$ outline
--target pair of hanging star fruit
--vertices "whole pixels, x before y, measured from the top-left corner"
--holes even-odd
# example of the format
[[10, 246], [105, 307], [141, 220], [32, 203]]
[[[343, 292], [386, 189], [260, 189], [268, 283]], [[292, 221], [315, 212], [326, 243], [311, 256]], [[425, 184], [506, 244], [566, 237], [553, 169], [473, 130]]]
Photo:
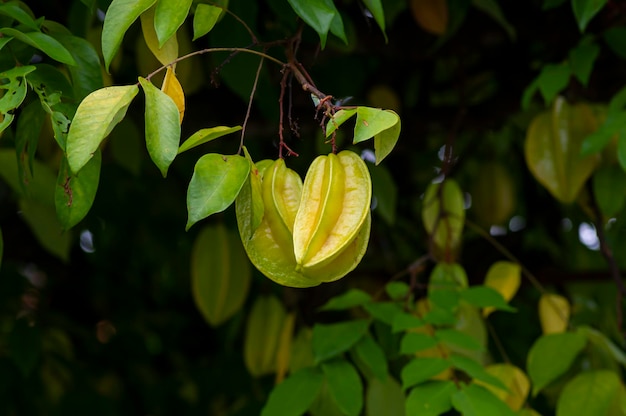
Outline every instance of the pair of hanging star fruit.
[[266, 276], [281, 285], [293, 287], [310, 287], [340, 279], [356, 267], [367, 249], [371, 224], [370, 204], [371, 200], [371, 178], [364, 162], [355, 152], [347, 151], [317, 157], [310, 166], [303, 182], [298, 174], [287, 167], [283, 159], [261, 161], [254, 165], [236, 201], [236, 214], [240, 235], [250, 261]]

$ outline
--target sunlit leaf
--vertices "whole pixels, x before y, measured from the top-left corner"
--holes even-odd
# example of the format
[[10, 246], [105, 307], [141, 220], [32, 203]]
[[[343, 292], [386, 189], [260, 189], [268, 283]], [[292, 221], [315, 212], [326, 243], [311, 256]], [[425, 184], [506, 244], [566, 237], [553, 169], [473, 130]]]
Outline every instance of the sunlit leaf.
[[460, 412], [464, 416], [513, 416], [516, 414], [502, 401], [485, 388], [476, 384], [469, 384], [462, 387], [451, 396], [453, 407]]
[[221, 224], [203, 228], [195, 239], [191, 255], [191, 269], [192, 292], [196, 305], [208, 323], [212, 326], [218, 326], [233, 316], [243, 305], [248, 293], [251, 277], [251, 268], [237, 234], [230, 231]]
[[88, 213], [94, 201], [98, 187], [99, 181], [101, 162], [101, 152], [98, 149], [93, 156], [78, 173], [72, 173], [68, 165], [67, 159], [63, 158], [60, 168], [55, 189], [55, 203], [57, 215], [64, 229], [71, 228], [80, 222]]
[[181, 153], [192, 148], [208, 142], [228, 134], [239, 131], [243, 128], [240, 126], [229, 127], [225, 126], [217, 126], [215, 127], [202, 129], [198, 131], [191, 136], [182, 143], [178, 150], [178, 153]]
[[[509, 302], [517, 292], [521, 283], [521, 266], [518, 264], [506, 261], [500, 261], [493, 264], [488, 270], [483, 285], [494, 289], [501, 294], [505, 301]], [[482, 315], [487, 316], [494, 311], [494, 308], [485, 308]]]
[[152, 160], [159, 169], [165, 178], [169, 167], [177, 155], [181, 132], [180, 123], [181, 114], [177, 105], [171, 97], [156, 87], [149, 81], [139, 76], [139, 81], [145, 93], [145, 132], [147, 149]]
[[[374, 136], [374, 144], [376, 160], [376, 165], [380, 164], [391, 152], [394, 148], [399, 138], [401, 130], [401, 121], [398, 116], [398, 121], [392, 127], [382, 131]], [[391, 110], [384, 110], [387, 112], [398, 115]]]
[[431, 379], [450, 367], [450, 363], [446, 359], [438, 357], [427, 357], [425, 358], [415, 358], [403, 367], [401, 373], [402, 387], [406, 389]]
[[534, 396], [558, 377], [566, 372], [573, 363], [575, 359], [585, 346], [587, 342], [586, 338], [583, 334], [567, 332], [563, 333], [551, 334], [541, 336], [533, 345], [528, 353], [527, 362], [527, 371], [533, 386], [533, 396]]
[[144, 40], [149, 49], [161, 64], [167, 65], [174, 61], [178, 56], [179, 46], [176, 36], [171, 36], [164, 44], [160, 45], [154, 25], [155, 11], [155, 7], [151, 7], [140, 15], [141, 27]]
[[261, 413], [261, 416], [300, 416], [306, 412], [314, 401], [324, 382], [324, 377], [318, 369], [312, 368], [305, 368], [293, 374], [281, 383], [274, 387]]
[[156, 5], [154, 21], [154, 25], [160, 47], [174, 35], [179, 27], [184, 23], [192, 3], [192, 0], [159, 0]]
[[107, 87], [93, 92], [82, 101], [77, 110], [69, 130], [67, 138], [66, 151], [69, 166], [72, 172], [78, 172], [93, 156], [102, 141], [124, 117], [131, 102], [138, 92], [138, 87], [135, 85]]
[[348, 350], [361, 339], [366, 332], [370, 322], [363, 320], [356, 320], [354, 321], [343, 322], [332, 324], [316, 324], [313, 329], [313, 352], [317, 363], [321, 362], [336, 356]]
[[540, 323], [544, 334], [552, 334], [565, 332], [569, 323], [571, 308], [568, 300], [562, 296], [555, 294], [543, 294], [540, 299], [538, 304]]
[[201, 157], [197, 162], [189, 186], [187, 196], [188, 220], [186, 227], [187, 231], [195, 223], [213, 214], [224, 210], [233, 203], [243, 186], [250, 171], [250, 164], [244, 157], [236, 155], [228, 156], [217, 154], [208, 154]]
[[569, 203], [575, 200], [580, 190], [595, 168], [599, 160], [599, 155], [580, 157], [582, 142], [587, 136], [598, 128], [598, 121], [591, 107], [583, 103], [575, 105], [570, 105], [560, 96], [555, 102], [551, 110], [540, 114], [534, 118], [527, 132], [525, 144], [525, 152], [526, 162], [531, 172], [540, 183], [549, 190], [552, 195], [563, 203]]
[[108, 73], [110, 64], [117, 52], [122, 42], [124, 36], [132, 24], [140, 15], [151, 7], [157, 0], [113, 0], [107, 10], [103, 24], [102, 37], [102, 52], [104, 59], [105, 67]]
[[14, 118], [14, 110], [21, 105], [27, 94], [27, 84], [24, 77], [36, 69], [36, 66], [23, 66], [16, 67], [0, 73], [0, 80], [7, 80], [9, 81], [0, 85], [0, 89], [5, 90], [0, 100], [0, 133], [8, 127]]
[[390, 110], [385, 110], [368, 107], [361, 107], [357, 107], [357, 117], [354, 132], [353, 144], [355, 144], [369, 139], [383, 132], [384, 131], [392, 128], [398, 124], [400, 120], [397, 114]]
[[194, 41], [210, 32], [211, 30], [217, 22], [222, 13], [222, 8], [207, 4], [198, 4], [194, 13], [193, 26], [193, 39]]
[[334, 360], [325, 362], [321, 365], [330, 394], [339, 408], [345, 415], [352, 416], [358, 416], [361, 412], [363, 405], [363, 386], [359, 375], [354, 366], [344, 359]]
[[578, 24], [580, 31], [584, 32], [586, 28], [589, 23], [593, 18], [606, 4], [608, 0], [572, 0], [572, 8]]
[[617, 396], [623, 388], [622, 383], [619, 376], [612, 371], [604, 370], [592, 370], [592, 371], [581, 373], [565, 385], [558, 399], [556, 410], [556, 416], [575, 416], [598, 415], [623, 414], [623, 412], [615, 413], [609, 411], [614, 403]]
[[16, 29], [10, 28], [0, 28], [0, 33], [8, 37], [12, 37], [33, 47], [40, 50], [56, 61], [69, 65], [75, 65], [76, 63], [68, 50], [58, 41], [49, 35], [38, 31], [24, 33]]
[[411, 390], [406, 400], [406, 415], [437, 416], [444, 414], [452, 408], [451, 396], [457, 391], [454, 381], [431, 381], [418, 385]]
[[356, 114], [357, 110], [355, 109], [341, 109], [335, 113], [333, 117], [328, 121], [326, 128], [326, 137], [328, 137], [334, 132], [346, 121]]

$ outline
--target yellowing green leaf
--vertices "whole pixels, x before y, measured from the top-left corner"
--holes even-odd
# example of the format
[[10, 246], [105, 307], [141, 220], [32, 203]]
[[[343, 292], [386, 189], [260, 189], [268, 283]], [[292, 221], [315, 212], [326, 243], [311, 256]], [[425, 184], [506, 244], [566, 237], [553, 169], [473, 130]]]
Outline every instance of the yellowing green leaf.
[[101, 153], [98, 149], [94, 156], [77, 174], [73, 174], [70, 170], [66, 158], [62, 160], [55, 189], [55, 203], [57, 215], [64, 229], [66, 230], [78, 224], [88, 213], [95, 199], [99, 181], [101, 162]]
[[172, 67], [168, 67], [161, 89], [165, 93], [173, 100], [177, 107], [180, 117], [180, 121], [181, 125], [184, 116], [185, 108], [185, 97], [184, 92], [180, 83], [177, 78], [175, 73]]
[[[371, 138], [381, 133], [386, 130], [394, 128], [400, 121], [398, 115], [394, 112], [390, 110], [385, 110], [368, 107], [357, 107], [357, 118], [354, 133], [353, 143], [355, 144]], [[399, 128], [396, 134], [392, 131], [391, 136], [395, 134], [396, 140], [399, 133]]]
[[356, 114], [357, 110], [355, 109], [341, 109], [335, 113], [333, 117], [328, 121], [326, 128], [326, 137], [328, 137], [347, 120]]
[[376, 165], [380, 164], [382, 160], [386, 158], [392, 151], [398, 141], [401, 130], [401, 122], [399, 116], [391, 110], [385, 110], [385, 111], [396, 115], [398, 121], [392, 127], [382, 131], [374, 136], [374, 144], [376, 160]]
[[251, 269], [237, 235], [220, 224], [203, 228], [194, 241], [191, 257], [191, 265], [192, 291], [196, 305], [204, 317], [211, 326], [218, 326], [230, 318], [241, 309], [249, 291], [251, 276]]
[[177, 153], [181, 153], [192, 148], [208, 142], [234, 132], [240, 131], [243, 128], [240, 126], [229, 127], [225, 126], [217, 126], [215, 127], [202, 129], [196, 132], [181, 144]]
[[161, 64], [166, 65], [178, 58], [178, 43], [176, 35], [171, 37], [161, 46], [160, 46], [154, 26], [154, 21], [155, 7], [152, 7], [140, 15], [140, 18], [143, 36], [144, 40], [150, 51], [151, 51]]
[[164, 177], [166, 177], [168, 169], [178, 152], [178, 148], [180, 140], [180, 113], [176, 103], [164, 92], [155, 87], [151, 82], [139, 76], [139, 81], [145, 93], [145, 128], [146, 144], [149, 155]]
[[118, 50], [125, 34], [132, 24], [140, 15], [151, 7], [157, 0], [113, 0], [107, 10], [103, 24], [102, 39], [102, 51], [107, 72], [108, 72], [110, 64]]
[[490, 374], [497, 378], [506, 386], [508, 390], [504, 390], [490, 384], [478, 381], [475, 382], [481, 385], [489, 390], [501, 400], [507, 404], [514, 411], [520, 410], [522, 406], [525, 402], [530, 390], [530, 382], [524, 371], [513, 365], [506, 362], [501, 364], [494, 364], [486, 366], [485, 370]]
[[93, 156], [102, 141], [124, 117], [131, 102], [138, 92], [138, 88], [135, 84], [126, 86], [113, 86], [97, 90], [88, 95], [80, 104], [72, 121], [67, 138], [66, 151], [69, 166], [72, 172], [77, 173]]
[[26, 82], [24, 82], [24, 77], [35, 70], [36, 66], [24, 66], [20, 67], [16, 67], [0, 73], [0, 79], [9, 81], [0, 85], [0, 90], [5, 91], [0, 99], [0, 133], [6, 129], [11, 123], [14, 118], [14, 110], [21, 105], [26, 96], [28, 88]]
[[[517, 292], [521, 283], [521, 268], [519, 264], [506, 261], [500, 261], [493, 264], [489, 269], [485, 278], [484, 285], [492, 288], [499, 292], [507, 302], [511, 300]], [[493, 308], [485, 308], [482, 315], [487, 316], [496, 309]]]
[[542, 113], [535, 117], [528, 130], [525, 143], [525, 154], [527, 165], [534, 176], [555, 198], [564, 203], [573, 202], [586, 181], [593, 172], [599, 161], [599, 154], [581, 158], [581, 146], [584, 139], [598, 128], [598, 121], [591, 107], [585, 104], [569, 105], [564, 98], [558, 97], [550, 111]]
[[554, 294], [543, 294], [539, 301], [539, 315], [542, 328], [544, 334], [548, 334], [565, 332], [568, 326], [571, 308], [568, 300], [562, 296]]

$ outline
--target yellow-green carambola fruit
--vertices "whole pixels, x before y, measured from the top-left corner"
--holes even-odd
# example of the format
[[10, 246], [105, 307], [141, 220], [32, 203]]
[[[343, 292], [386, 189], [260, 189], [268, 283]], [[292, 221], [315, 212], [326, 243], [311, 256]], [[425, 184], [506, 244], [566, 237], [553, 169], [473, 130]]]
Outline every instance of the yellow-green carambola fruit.
[[[324, 181], [305, 179], [304, 189], [298, 174], [286, 167], [283, 160], [278, 160], [267, 166], [262, 176], [256, 168], [251, 169], [250, 176], [236, 200], [236, 211], [240, 235], [249, 258], [252, 262], [265, 276], [282, 285], [294, 287], [310, 287], [325, 282], [338, 280], [356, 267], [365, 253], [369, 239], [371, 220], [369, 208], [371, 196], [371, 181], [363, 161], [352, 152], [342, 152], [338, 155], [331, 155], [332, 163], [339, 161], [342, 175], [331, 175]], [[297, 217], [301, 217], [300, 224], [311, 224], [317, 221], [324, 226], [317, 226], [313, 248], [328, 254], [322, 260], [303, 266], [296, 261], [297, 252], [294, 247], [294, 235], [299, 233]], [[311, 200], [311, 195], [334, 193], [324, 204]], [[311, 187], [326, 187], [323, 192], [310, 189], [303, 193], [307, 185]], [[350, 212], [359, 218], [351, 224], [346, 215]], [[360, 200], [363, 210], [356, 209], [355, 204]], [[264, 209], [261, 218], [258, 207], [261, 203]], [[344, 232], [337, 238], [334, 228]], [[328, 205], [334, 209], [326, 210], [322, 205]], [[322, 244], [317, 240], [326, 235]], [[313, 219], [307, 219], [306, 215], [313, 215]], [[309, 250], [310, 255], [314, 257], [313, 250]], [[355, 187], [364, 187], [359, 192]], [[319, 210], [310, 210], [315, 205]], [[319, 176], [314, 170], [314, 176]]]
[[312, 275], [317, 279], [324, 279], [315, 275], [340, 258], [344, 252], [355, 241], [360, 241], [364, 223], [369, 229], [369, 221], [371, 197], [371, 179], [364, 161], [352, 151], [343, 151], [336, 155], [320, 156], [313, 161], [307, 173], [303, 187], [301, 204], [296, 215], [293, 234], [294, 252], [298, 270], [307, 275]]

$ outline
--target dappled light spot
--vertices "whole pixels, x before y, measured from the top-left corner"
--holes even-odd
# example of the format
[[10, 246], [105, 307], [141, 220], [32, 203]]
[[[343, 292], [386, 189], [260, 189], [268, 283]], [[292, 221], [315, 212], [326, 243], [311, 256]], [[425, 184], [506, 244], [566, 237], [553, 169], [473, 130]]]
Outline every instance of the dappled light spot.
[[599, 250], [600, 246], [599, 240], [596, 231], [595, 227], [591, 224], [584, 222], [580, 224], [578, 231], [579, 237], [580, 242], [584, 245], [591, 250]]
[[94, 253], [95, 251], [94, 245], [93, 242], [93, 234], [88, 230], [83, 230], [80, 235], [80, 247], [84, 252], [89, 253]]

